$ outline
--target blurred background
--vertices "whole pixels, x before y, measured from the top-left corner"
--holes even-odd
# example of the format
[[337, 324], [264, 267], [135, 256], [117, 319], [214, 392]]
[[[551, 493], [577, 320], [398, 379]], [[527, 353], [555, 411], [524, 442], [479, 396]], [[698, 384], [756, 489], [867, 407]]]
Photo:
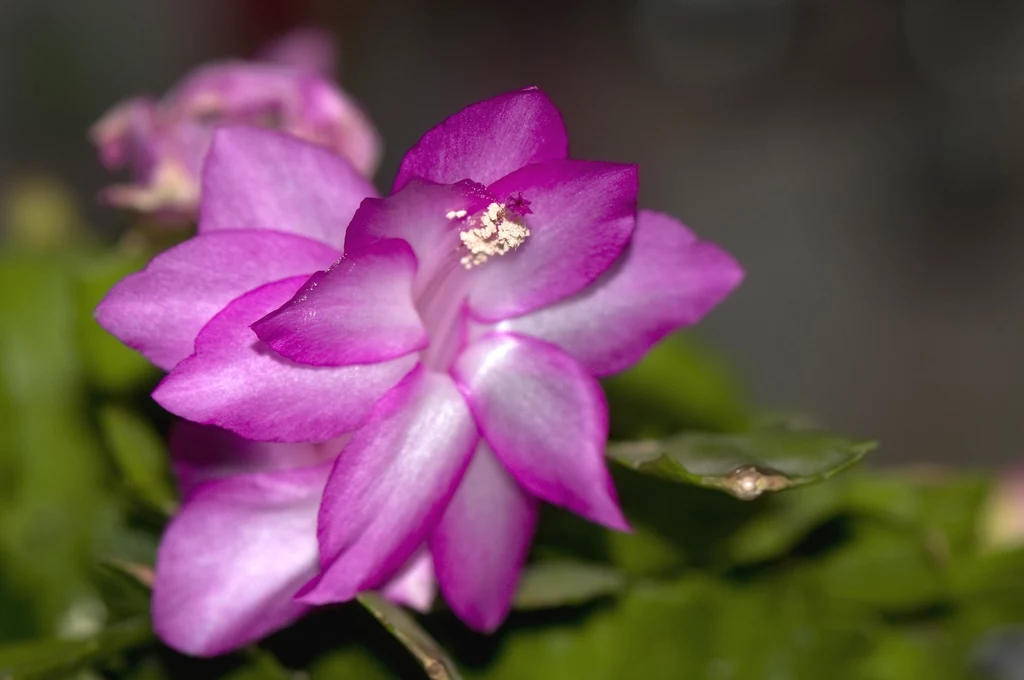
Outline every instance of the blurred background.
[[[157, 539], [179, 501], [170, 476], [165, 435], [171, 420], [148, 396], [160, 373], [93, 323], [93, 307], [112, 285], [176, 239], [131, 213], [97, 205], [96, 192], [111, 181], [87, 139], [87, 130], [113, 104], [136, 94], [161, 95], [193, 68], [212, 60], [247, 57], [296, 26], [322, 26], [340, 40], [340, 85], [363, 104], [386, 142], [377, 187], [387, 190], [403, 154], [425, 131], [464, 105], [530, 84], [542, 86], [565, 114], [575, 157], [640, 163], [643, 206], [672, 213], [735, 255], [747, 269], [747, 282], [690, 335], [665, 343], [636, 368], [607, 381], [615, 437], [663, 436], [684, 428], [728, 433], [723, 440], [745, 442], [753, 424], [782, 417], [799, 431], [804, 413], [832, 430], [882, 441], [869, 466], [806, 489], [740, 502], [721, 493], [614, 468], [615, 482], [635, 533], [610, 533], [547, 507], [510, 621], [492, 638], [472, 634], [441, 606], [420, 620], [456, 658], [468, 679], [647, 678], [899, 680], [1024, 678], [1024, 471], [990, 473], [1024, 461], [1024, 360], [1024, 153], [1024, 4], [1017, 0], [344, 0], [0, 0], [0, 679], [165, 680], [176, 677], [251, 680], [423, 677], [410, 656], [357, 605], [323, 611], [261, 644], [203, 666], [155, 644], [147, 618]], [[762, 453], [801, 461], [822, 454], [793, 447]], [[851, 443], [825, 435], [828, 452]]]
[[86, 130], [112, 103], [135, 93], [161, 94], [191, 67], [218, 57], [247, 56], [290, 27], [313, 24], [331, 29], [341, 40], [341, 82], [366, 107], [388, 145], [377, 185], [387, 188], [404, 150], [424, 131], [461, 106], [528, 83], [542, 86], [565, 113], [575, 156], [641, 164], [643, 205], [672, 213], [737, 256], [749, 272], [746, 283], [698, 332], [733, 365], [756, 401], [767, 407], [808, 410], [833, 427], [881, 439], [880, 463], [923, 461], [987, 466], [1021, 459], [1024, 398], [1024, 231], [1018, 228], [1024, 214], [1024, 6], [1015, 0], [531, 0], [480, 2], [464, 0], [224, 0], [0, 1], [0, 187], [9, 223], [13, 192], [43, 178], [70, 190], [86, 223], [113, 234], [129, 217], [95, 205], [95, 192], [108, 181], [86, 139]]

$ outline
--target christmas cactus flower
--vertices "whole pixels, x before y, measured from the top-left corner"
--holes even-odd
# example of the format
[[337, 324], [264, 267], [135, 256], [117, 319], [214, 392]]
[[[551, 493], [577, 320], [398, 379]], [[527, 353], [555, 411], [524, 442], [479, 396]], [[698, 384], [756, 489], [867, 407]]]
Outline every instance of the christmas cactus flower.
[[[170, 445], [174, 468], [184, 503], [165, 531], [158, 553], [152, 603], [155, 630], [168, 645], [185, 653], [208, 656], [226, 652], [256, 640], [293, 622], [311, 608], [294, 600], [295, 591], [319, 571], [316, 529], [319, 502], [334, 460], [345, 441], [316, 444], [255, 443], [221, 429], [181, 421], [172, 431]], [[385, 597], [424, 612], [432, 603], [436, 589], [430, 555], [420, 550], [382, 590]]]
[[111, 169], [127, 167], [132, 175], [132, 184], [109, 186], [100, 197], [110, 204], [174, 218], [193, 215], [199, 202], [200, 172], [215, 129], [228, 124], [253, 124], [277, 129], [329, 148], [346, 157], [363, 175], [372, 175], [380, 158], [380, 144], [375, 130], [357, 104], [328, 79], [334, 65], [334, 49], [328, 37], [308, 28], [289, 35], [269, 47], [255, 62], [228, 61], [210, 64], [196, 69], [159, 101], [143, 96], [117, 104], [94, 125], [90, 133], [104, 165]]
[[332, 78], [336, 76], [338, 57], [337, 50], [333, 40], [328, 33], [318, 28], [307, 27], [294, 29], [264, 47], [262, 51], [256, 55], [256, 61], [280, 64], [326, 77]]
[[[299, 140], [256, 129], [230, 128], [218, 131], [206, 164], [198, 237], [157, 257], [146, 270], [121, 282], [98, 307], [98, 321], [171, 372], [153, 394], [166, 409], [193, 422], [221, 426], [249, 439], [283, 442], [325, 441], [348, 435], [323, 486], [318, 513], [319, 572], [295, 591], [298, 603], [313, 605], [344, 601], [389, 582], [425, 544], [441, 591], [454, 612], [475, 629], [493, 631], [505, 617], [535, 530], [540, 501], [553, 503], [613, 529], [626, 529], [606, 465], [607, 413], [598, 378], [626, 369], [667, 333], [698, 321], [739, 283], [743, 273], [731, 257], [666, 215], [636, 209], [638, 182], [635, 166], [567, 159], [567, 137], [558, 111], [539, 89], [525, 89], [470, 106], [427, 133], [404, 158], [391, 197], [356, 199], [371, 192], [341, 159]], [[239, 491], [234, 504], [257, 492]]]

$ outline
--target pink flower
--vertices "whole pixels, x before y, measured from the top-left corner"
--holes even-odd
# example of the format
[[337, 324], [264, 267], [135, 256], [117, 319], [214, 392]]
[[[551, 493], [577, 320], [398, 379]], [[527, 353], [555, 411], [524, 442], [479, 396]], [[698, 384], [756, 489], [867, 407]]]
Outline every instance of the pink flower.
[[363, 174], [372, 176], [380, 157], [380, 141], [371, 123], [355, 102], [328, 80], [334, 64], [334, 49], [327, 35], [308, 29], [291, 34], [268, 47], [257, 62], [225, 61], [202, 66], [191, 73], [158, 102], [150, 97], [137, 97], [116, 105], [95, 124], [90, 133], [104, 165], [111, 169], [127, 166], [133, 177], [133, 183], [106, 188], [100, 197], [111, 204], [174, 218], [192, 215], [199, 203], [201, 169], [215, 130], [223, 125], [248, 124], [274, 128], [329, 148], [346, 157]]
[[320, 29], [307, 27], [295, 29], [267, 45], [256, 56], [257, 61], [279, 64], [330, 78], [336, 77], [338, 57], [334, 42], [328, 33]]
[[[269, 132], [235, 127], [218, 131], [207, 163], [198, 236], [158, 256], [145, 270], [122, 281], [98, 307], [101, 325], [171, 372], [153, 395], [169, 411], [196, 422], [221, 426], [250, 439], [284, 442], [323, 441], [350, 434], [322, 488], [317, 529], [321, 569], [296, 594], [305, 605], [338, 602], [388, 582], [421, 546], [428, 546], [440, 589], [454, 612], [475, 629], [491, 631], [504, 620], [534, 533], [540, 500], [554, 503], [611, 528], [626, 529], [605, 462], [606, 407], [597, 378], [629, 367], [665, 334], [698, 321], [739, 283], [743, 273], [731, 257], [666, 215], [636, 209], [636, 166], [567, 160], [567, 137], [558, 111], [538, 89], [526, 89], [470, 106], [432, 130], [405, 156], [391, 197], [365, 199], [373, 191], [342, 161], [322, 149]], [[271, 493], [254, 484], [224, 501], [227, 505], [254, 504]]]
[[[160, 545], [153, 594], [153, 618], [156, 631], [167, 644], [183, 652], [204, 657], [223, 653], [257, 640], [293, 622], [312, 607], [295, 601], [294, 592], [319, 571], [316, 531], [318, 505], [335, 457], [345, 442], [337, 440], [323, 444], [254, 443], [217, 428], [180, 421], [172, 432], [170, 446], [184, 505], [167, 528]], [[418, 552], [384, 588], [384, 594], [393, 601], [424, 611], [430, 607], [436, 589], [431, 561], [425, 551]]]
[[993, 549], [1007, 549], [1024, 545], [1024, 466], [1018, 465], [1000, 471], [997, 476], [982, 516], [981, 534], [984, 542]]

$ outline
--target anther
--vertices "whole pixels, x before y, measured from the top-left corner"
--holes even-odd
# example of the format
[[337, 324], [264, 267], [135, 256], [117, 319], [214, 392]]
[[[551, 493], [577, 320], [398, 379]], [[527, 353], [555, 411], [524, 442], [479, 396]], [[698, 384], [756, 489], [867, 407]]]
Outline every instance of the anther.
[[[530, 234], [529, 229], [522, 223], [520, 214], [513, 214], [504, 203], [491, 203], [479, 218], [480, 226], [466, 230], [460, 233], [462, 243], [469, 253], [461, 258], [460, 262], [467, 270], [480, 265], [493, 256], [500, 256], [522, 245]], [[450, 220], [453, 213], [448, 213]]]

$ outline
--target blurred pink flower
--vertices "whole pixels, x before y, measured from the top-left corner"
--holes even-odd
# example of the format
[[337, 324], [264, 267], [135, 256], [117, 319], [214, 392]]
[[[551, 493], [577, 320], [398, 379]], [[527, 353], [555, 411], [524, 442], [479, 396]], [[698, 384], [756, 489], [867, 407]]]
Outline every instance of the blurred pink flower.
[[265, 46], [256, 56], [257, 61], [281, 64], [329, 78], [335, 78], [337, 74], [337, 65], [339, 58], [333, 39], [328, 33], [320, 29], [307, 27], [294, 29], [280, 38]]
[[982, 520], [983, 524], [982, 530], [984, 541], [991, 547], [997, 549], [1024, 546], [1024, 467], [1018, 466], [1003, 470], [997, 476]]
[[328, 79], [336, 57], [329, 36], [308, 28], [288, 35], [268, 47], [257, 61], [225, 61], [202, 66], [191, 72], [159, 101], [146, 96], [130, 99], [115, 106], [96, 123], [89, 133], [105, 166], [111, 169], [127, 167], [132, 176], [132, 183], [107, 187], [100, 198], [111, 204], [173, 218], [192, 216], [199, 203], [202, 166], [215, 130], [223, 125], [246, 124], [276, 129], [331, 149], [346, 157], [363, 175], [371, 176], [379, 161], [381, 149], [376, 130], [356, 103]]
[[[626, 369], [667, 333], [697, 322], [739, 283], [743, 271], [725, 251], [698, 239], [673, 217], [636, 209], [637, 167], [567, 159], [567, 140], [561, 116], [545, 95], [532, 87], [470, 106], [427, 133], [403, 160], [390, 198], [370, 198], [373, 189], [337, 156], [299, 140], [252, 128], [226, 128], [217, 133], [206, 167], [198, 236], [158, 256], [145, 270], [120, 282], [96, 310], [101, 325], [171, 372], [153, 394], [161, 406], [192, 421], [224, 427], [250, 439], [284, 442], [325, 441], [351, 434], [324, 483], [318, 516], [319, 572], [298, 591], [300, 603], [336, 603], [388, 582], [421, 546], [428, 545], [440, 589], [455, 613], [476, 630], [493, 631], [505, 618], [535, 530], [540, 500], [553, 503], [611, 528], [626, 529], [604, 458], [608, 413], [597, 378]], [[238, 493], [229, 504], [252, 504], [266, 492], [256, 484]], [[279, 473], [267, 473], [267, 488], [275, 490]]]

